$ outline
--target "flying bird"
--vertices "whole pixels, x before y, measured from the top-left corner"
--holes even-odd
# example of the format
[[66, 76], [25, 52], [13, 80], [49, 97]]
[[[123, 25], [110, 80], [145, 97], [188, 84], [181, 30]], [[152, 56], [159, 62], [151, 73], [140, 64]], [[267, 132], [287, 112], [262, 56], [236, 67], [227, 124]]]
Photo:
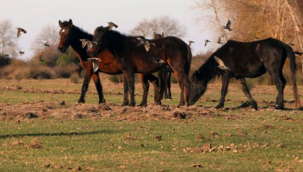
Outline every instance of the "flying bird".
[[108, 26], [109, 30], [112, 30], [113, 27], [118, 28], [118, 24], [117, 26], [116, 24], [112, 22], [108, 22]]
[[232, 70], [230, 68], [226, 67], [224, 63], [221, 59], [216, 56], [214, 56], [215, 60], [218, 64], [218, 66], [217, 67], [222, 70]]
[[43, 44], [45, 45], [43, 46], [49, 47], [51, 45], [47, 42]]
[[221, 40], [221, 35], [218, 39], [217, 43], [219, 44], [223, 44]]
[[138, 45], [136, 46], [144, 45], [146, 51], [148, 52], [151, 46], [155, 46], [155, 43], [151, 43], [147, 40], [140, 37], [137, 37], [137, 40], [140, 41]]
[[232, 30], [231, 27], [231, 21], [229, 19], [227, 23], [225, 26], [221, 26], [224, 28], [222, 29], [226, 29], [230, 31]]
[[86, 40], [88, 39], [80, 39], [80, 40], [82, 43], [82, 48], [86, 48], [84, 47], [87, 46], [87, 51], [88, 51], [94, 46], [92, 45], [97, 45], [97, 42]]
[[189, 43], [189, 47], [191, 47], [192, 43], [196, 43], [195, 42], [190, 40]]
[[294, 54], [301, 56], [303, 53], [303, 52], [295, 51], [294, 50]]
[[205, 45], [203, 46], [208, 46], [206, 45], [210, 42], [212, 41], [209, 41], [207, 38], [205, 41]]
[[19, 53], [21, 56], [26, 52], [21, 51], [19, 51]]
[[19, 27], [15, 29], [17, 29], [17, 38], [19, 38], [19, 37], [23, 32], [24, 34], [27, 33], [25, 29]]
[[100, 58], [92, 57], [93, 58], [88, 58], [88, 61], [92, 61], [93, 63], [93, 71], [96, 72], [98, 71], [99, 65], [98, 63], [100, 63], [98, 62], [102, 60]]

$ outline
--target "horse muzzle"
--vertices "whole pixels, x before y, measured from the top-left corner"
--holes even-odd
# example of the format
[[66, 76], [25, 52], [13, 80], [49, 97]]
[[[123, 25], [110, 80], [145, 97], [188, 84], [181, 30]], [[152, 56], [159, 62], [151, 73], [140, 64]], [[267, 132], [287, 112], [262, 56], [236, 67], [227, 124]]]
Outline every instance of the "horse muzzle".
[[65, 52], [67, 48], [63, 46], [62, 47], [58, 47], [58, 50], [63, 53]]

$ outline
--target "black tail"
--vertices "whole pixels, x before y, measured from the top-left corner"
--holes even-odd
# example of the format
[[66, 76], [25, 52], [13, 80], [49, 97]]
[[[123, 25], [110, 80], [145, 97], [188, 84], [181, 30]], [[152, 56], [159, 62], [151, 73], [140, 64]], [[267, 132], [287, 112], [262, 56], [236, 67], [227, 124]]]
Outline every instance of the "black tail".
[[189, 75], [191, 66], [192, 56], [191, 49], [188, 45], [186, 48], [187, 48], [187, 59], [188, 63], [185, 67], [186, 74]]
[[287, 55], [290, 61], [291, 78], [293, 86], [293, 92], [295, 101], [295, 105], [298, 110], [301, 106], [300, 103], [300, 101], [297, 88], [296, 79], [296, 68], [297, 70], [295, 59], [295, 55], [292, 49], [289, 45], [285, 44], [283, 44], [284, 47], [287, 51]]

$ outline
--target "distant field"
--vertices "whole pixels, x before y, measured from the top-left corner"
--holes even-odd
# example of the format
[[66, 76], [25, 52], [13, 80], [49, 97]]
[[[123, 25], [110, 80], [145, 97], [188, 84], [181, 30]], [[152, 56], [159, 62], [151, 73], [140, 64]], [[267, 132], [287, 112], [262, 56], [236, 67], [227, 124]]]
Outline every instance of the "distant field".
[[[115, 84], [108, 81], [103, 82], [103, 87], [107, 104], [97, 105], [98, 98], [92, 81], [86, 97], [86, 104], [80, 105], [76, 103], [80, 95], [81, 85], [72, 83], [67, 79], [50, 80], [0, 80], [0, 171], [123, 171], [286, 171], [303, 171], [303, 112], [294, 108], [291, 86], [287, 86], [285, 90], [286, 110], [282, 111], [274, 109], [277, 92], [275, 86], [252, 85], [252, 94], [259, 106], [259, 110], [255, 111], [249, 108], [245, 109], [235, 108], [245, 102], [246, 98], [236, 83], [230, 85], [225, 108], [219, 110], [212, 108], [218, 104], [221, 85], [219, 80], [210, 84], [207, 92], [194, 106], [177, 108], [180, 91], [177, 84], [173, 84], [173, 101], [163, 100], [163, 106], [157, 106], [153, 104], [153, 87], [150, 86], [149, 98], [147, 107], [122, 107], [123, 84]], [[138, 105], [141, 101], [142, 91], [140, 84], [136, 84], [136, 100]], [[299, 86], [299, 92], [302, 101], [303, 86]]]

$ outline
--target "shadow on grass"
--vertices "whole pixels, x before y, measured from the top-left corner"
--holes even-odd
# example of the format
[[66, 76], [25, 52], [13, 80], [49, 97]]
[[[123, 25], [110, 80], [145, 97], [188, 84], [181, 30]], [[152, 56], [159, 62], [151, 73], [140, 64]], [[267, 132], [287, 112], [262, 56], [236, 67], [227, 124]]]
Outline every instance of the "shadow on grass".
[[114, 133], [114, 131], [108, 130], [103, 130], [99, 131], [83, 132], [74, 132], [66, 133], [62, 132], [58, 133], [37, 133], [21, 134], [14, 134], [0, 135], [0, 139], [10, 138], [15, 137], [15, 138], [22, 137], [30, 137], [47, 136], [73, 136], [80, 135], [78, 136], [85, 135], [89, 135], [102, 134], [100, 133], [107, 134]]

